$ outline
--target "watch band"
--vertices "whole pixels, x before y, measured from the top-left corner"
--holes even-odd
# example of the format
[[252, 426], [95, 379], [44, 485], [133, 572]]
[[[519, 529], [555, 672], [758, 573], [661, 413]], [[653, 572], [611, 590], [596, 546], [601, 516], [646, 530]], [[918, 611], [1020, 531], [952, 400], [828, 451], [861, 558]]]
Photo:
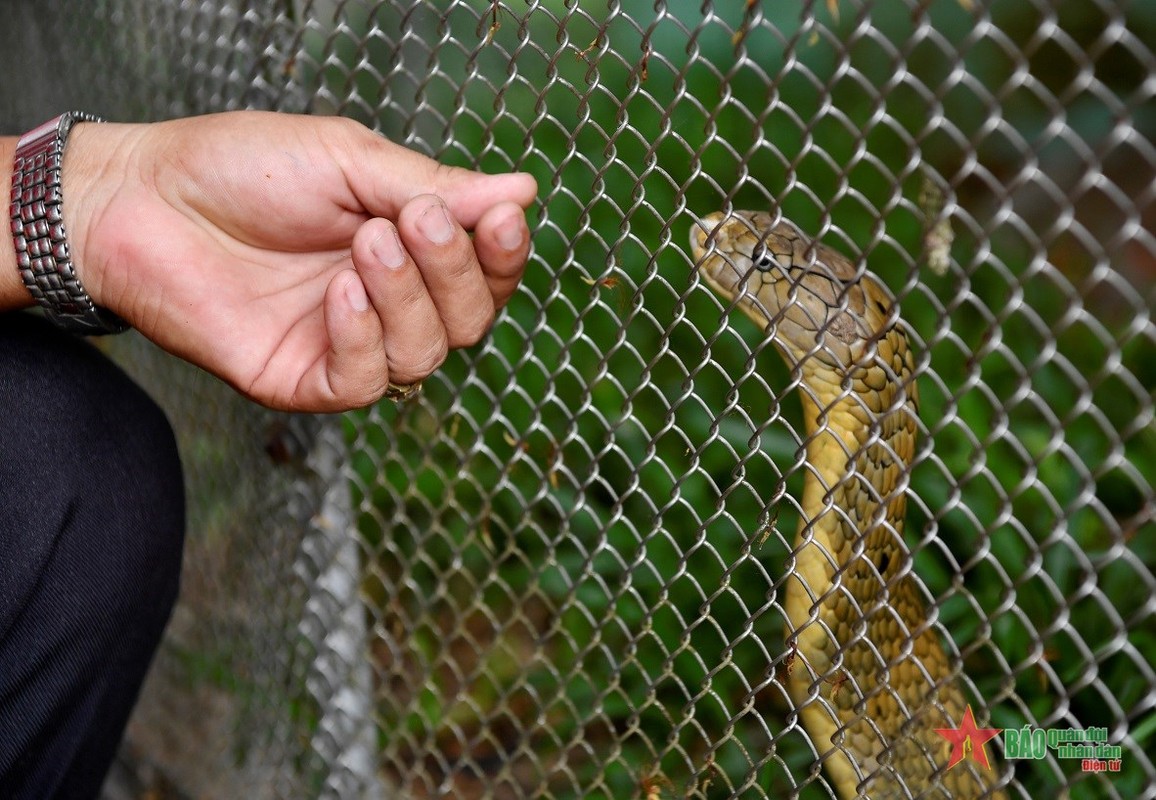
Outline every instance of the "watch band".
[[75, 122], [102, 122], [100, 118], [81, 112], [68, 112], [28, 132], [19, 140], [14, 161], [10, 209], [11, 228], [19, 271], [25, 285], [53, 322], [65, 329], [85, 335], [117, 333], [130, 327], [111, 311], [96, 306], [79, 281], [70, 253], [62, 216], [61, 168], [64, 150], [71, 127]]

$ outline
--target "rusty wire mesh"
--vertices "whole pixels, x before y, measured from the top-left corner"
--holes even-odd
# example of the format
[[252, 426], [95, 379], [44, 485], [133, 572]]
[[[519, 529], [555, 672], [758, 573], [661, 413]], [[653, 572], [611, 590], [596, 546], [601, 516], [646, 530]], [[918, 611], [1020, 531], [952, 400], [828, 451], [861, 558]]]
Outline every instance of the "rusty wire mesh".
[[1118, 772], [1094, 772], [1052, 750], [1013, 763], [1012, 797], [1156, 797], [1156, 489], [1156, 328], [1152, 320], [1156, 263], [1156, 13], [1142, 3], [953, 0], [885, 3], [610, 2], [95, 0], [79, 15], [61, 2], [0, 2], [10, 21], [8, 54], [43, 48], [63, 59], [46, 95], [10, 103], [3, 119], [27, 124], [68, 105], [134, 120], [249, 106], [352, 116], [417, 149], [459, 165], [533, 171], [542, 189], [533, 224], [534, 252], [524, 284], [484, 345], [452, 356], [418, 401], [326, 420], [286, 419], [257, 410], [140, 341], [117, 345], [125, 361], [166, 403], [180, 431], [194, 513], [182, 604], [126, 742], [128, 759], [179, 796], [616, 797], [833, 797], [784, 689], [783, 587], [805, 469], [798, 390], [758, 329], [728, 313], [695, 278], [685, 244], [692, 214], [731, 208], [775, 209], [878, 274], [897, 295], [916, 344], [924, 430], [911, 475], [908, 533], [916, 571], [956, 647], [975, 702], [998, 728], [1102, 729], [1121, 752]]

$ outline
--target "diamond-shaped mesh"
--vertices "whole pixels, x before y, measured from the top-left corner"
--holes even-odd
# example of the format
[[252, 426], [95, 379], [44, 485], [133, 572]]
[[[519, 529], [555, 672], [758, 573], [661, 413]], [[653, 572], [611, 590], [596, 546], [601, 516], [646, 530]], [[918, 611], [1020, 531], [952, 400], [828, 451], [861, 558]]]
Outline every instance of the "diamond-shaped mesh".
[[352, 116], [417, 149], [461, 166], [534, 172], [541, 188], [526, 279], [484, 345], [453, 355], [417, 401], [320, 421], [265, 414], [139, 340], [116, 344], [126, 363], [164, 400], [180, 431], [194, 513], [182, 603], [125, 745], [128, 759], [192, 797], [835, 797], [785, 689], [784, 589], [807, 471], [798, 384], [764, 335], [699, 283], [685, 242], [693, 215], [736, 208], [774, 209], [877, 274], [898, 297], [913, 340], [922, 405], [921, 439], [911, 471], [907, 533], [917, 576], [956, 652], [974, 704], [996, 728], [1103, 730], [1121, 757], [1104, 772], [1048, 747], [1035, 758], [995, 757], [1012, 768], [1011, 797], [1156, 798], [1156, 324], [1156, 12], [1146, 3], [951, 0], [880, 3], [616, 2], [94, 0], [85, 14], [62, 2], [0, 2], [14, 24], [0, 34], [9, 74], [26, 74], [50, 88], [38, 95], [4, 92], [4, 122], [16, 131], [70, 105], [129, 120], [252, 106]]

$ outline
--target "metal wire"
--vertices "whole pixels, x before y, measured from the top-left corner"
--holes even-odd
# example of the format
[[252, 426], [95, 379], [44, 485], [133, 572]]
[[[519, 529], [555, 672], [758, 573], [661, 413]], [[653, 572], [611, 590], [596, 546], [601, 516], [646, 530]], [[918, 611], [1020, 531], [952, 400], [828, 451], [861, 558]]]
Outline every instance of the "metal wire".
[[996, 748], [1014, 769], [1011, 797], [1156, 797], [1156, 402], [1156, 291], [1155, 17], [1140, 4], [992, 0], [825, 4], [613, 2], [98, 0], [85, 16], [58, 2], [2, 3], [27, 34], [0, 49], [30, 75], [46, 50], [62, 60], [40, 102], [2, 95], [5, 124], [27, 125], [67, 105], [134, 120], [249, 106], [352, 116], [419, 150], [462, 166], [534, 172], [541, 186], [527, 279], [483, 345], [452, 356], [415, 404], [382, 406], [326, 423], [269, 416], [141, 342], [128, 344], [124, 362], [165, 401], [180, 433], [194, 511], [182, 604], [131, 728], [125, 755], [189, 796], [608, 797], [834, 797], [784, 688], [783, 587], [806, 473], [797, 386], [753, 326], [732, 316], [695, 278], [685, 242], [692, 214], [739, 207], [775, 209], [878, 274], [898, 296], [917, 351], [923, 434], [911, 475], [908, 532], [916, 572], [955, 646], [974, 701], [999, 729], [1103, 730], [1121, 755], [1114, 771], [1096, 771], [1050, 747], [1028, 759]]

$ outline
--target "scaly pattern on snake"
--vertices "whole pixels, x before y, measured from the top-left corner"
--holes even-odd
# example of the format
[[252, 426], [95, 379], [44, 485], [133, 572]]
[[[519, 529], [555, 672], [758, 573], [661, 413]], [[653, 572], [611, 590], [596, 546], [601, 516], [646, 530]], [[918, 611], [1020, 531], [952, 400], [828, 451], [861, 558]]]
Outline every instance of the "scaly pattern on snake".
[[802, 519], [792, 555], [794, 566], [784, 588], [788, 639], [796, 649], [787, 680], [792, 699], [834, 787], [842, 798], [1002, 798], [996, 770], [978, 768], [971, 758], [947, 769], [952, 747], [935, 729], [958, 727], [965, 708], [964, 695], [936, 628], [928, 622], [920, 590], [910, 574], [911, 557], [903, 539], [907, 476], [917, 437], [917, 394], [911, 353], [889, 291], [869, 273], [861, 275], [844, 255], [806, 238], [793, 224], [759, 212], [713, 213], [692, 226], [690, 244], [700, 275], [709, 286], [764, 328], [801, 380], [806, 432], [807, 471], [802, 502]]

